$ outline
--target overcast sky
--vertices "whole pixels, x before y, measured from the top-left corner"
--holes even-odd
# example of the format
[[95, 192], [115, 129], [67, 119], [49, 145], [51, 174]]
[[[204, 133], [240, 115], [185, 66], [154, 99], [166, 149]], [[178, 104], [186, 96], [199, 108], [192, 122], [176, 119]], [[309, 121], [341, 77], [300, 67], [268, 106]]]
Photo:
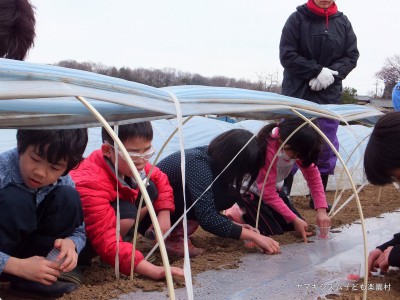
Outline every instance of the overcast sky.
[[[30, 0], [36, 7], [37, 28], [35, 46], [29, 53], [28, 61], [42, 63], [54, 63], [61, 60], [72, 59], [80, 62], [87, 61], [118, 67], [171, 68], [207, 76], [220, 75], [241, 79], [256, 80], [258, 75], [276, 74], [281, 82], [283, 70], [279, 61], [279, 41], [282, 28], [286, 20], [296, 7], [306, 1], [281, 0], [111, 0]], [[356, 69], [351, 72], [343, 85], [356, 88], [360, 96], [376, 90], [374, 74], [382, 68], [386, 58], [400, 53], [399, 31], [400, 27], [400, 0], [337, 0], [338, 9], [348, 15], [358, 39], [358, 46], [361, 55]]]

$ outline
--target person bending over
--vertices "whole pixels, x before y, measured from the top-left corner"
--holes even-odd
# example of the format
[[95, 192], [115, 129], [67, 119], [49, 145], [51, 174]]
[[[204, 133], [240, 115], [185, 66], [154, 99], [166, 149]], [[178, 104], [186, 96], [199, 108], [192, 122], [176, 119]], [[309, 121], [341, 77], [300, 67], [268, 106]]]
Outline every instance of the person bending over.
[[[214, 138], [209, 145], [185, 150], [185, 163], [186, 167], [185, 186], [186, 209], [194, 205], [187, 213], [188, 225], [188, 235], [193, 234], [200, 225], [204, 230], [220, 237], [251, 241], [266, 253], [271, 254], [276, 254], [280, 252], [279, 243], [268, 237], [262, 235], [246, 224], [237, 224], [228, 218], [220, 212], [231, 207], [244, 193], [257, 177], [258, 171], [263, 164], [263, 155], [258, 143], [251, 132], [241, 129], [234, 129], [223, 133]], [[173, 188], [176, 210], [171, 216], [171, 223], [176, 224], [184, 213], [184, 204], [181, 167], [181, 153], [177, 152], [165, 158], [157, 165], [168, 177]], [[183, 238], [182, 221], [172, 232], [165, 243], [170, 252], [179, 255], [183, 255]], [[201, 255], [205, 249], [194, 248], [189, 239], [189, 256]], [[242, 183], [248, 179], [248, 184], [242, 193]]]

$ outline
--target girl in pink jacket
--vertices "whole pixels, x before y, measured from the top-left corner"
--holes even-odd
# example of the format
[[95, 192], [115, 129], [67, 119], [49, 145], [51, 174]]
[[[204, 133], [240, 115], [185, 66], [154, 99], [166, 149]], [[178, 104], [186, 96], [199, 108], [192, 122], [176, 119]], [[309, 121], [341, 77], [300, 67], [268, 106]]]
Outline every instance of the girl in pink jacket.
[[[285, 193], [280, 192], [284, 180], [291, 170], [294, 164], [298, 165], [310, 189], [316, 212], [316, 224], [321, 227], [329, 227], [331, 223], [326, 211], [327, 203], [319, 171], [315, 164], [320, 149], [321, 139], [317, 132], [308, 124], [305, 125], [292, 136], [280, 150], [282, 144], [298, 127], [303, 125], [304, 121], [299, 118], [290, 118], [278, 123], [270, 123], [261, 129], [257, 136], [265, 154], [265, 164], [261, 169], [255, 184], [251, 188], [247, 196], [239, 200], [236, 210], [227, 211], [227, 216], [254, 226], [256, 218], [260, 194], [262, 198], [258, 228], [262, 234], [269, 236], [295, 230], [307, 241], [307, 236], [312, 235], [307, 230], [308, 224], [294, 207]], [[272, 163], [271, 169], [266, 180], [267, 173]], [[238, 212], [243, 215], [238, 218]], [[277, 157], [273, 159], [277, 152]], [[265, 185], [263, 190], [264, 181]]]

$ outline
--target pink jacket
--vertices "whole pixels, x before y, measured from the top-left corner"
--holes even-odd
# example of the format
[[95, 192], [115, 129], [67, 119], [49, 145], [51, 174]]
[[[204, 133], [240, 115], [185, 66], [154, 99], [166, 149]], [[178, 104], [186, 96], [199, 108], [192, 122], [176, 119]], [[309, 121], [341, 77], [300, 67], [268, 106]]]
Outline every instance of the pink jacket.
[[[114, 266], [115, 262], [116, 248], [116, 215], [111, 203], [117, 200], [117, 192], [116, 188], [117, 182], [114, 172], [110, 168], [104, 158], [101, 150], [96, 150], [79, 165], [78, 169], [70, 171], [70, 174], [76, 184], [76, 188], [80, 193], [83, 210], [87, 236], [96, 252], [103, 260], [109, 264]], [[161, 210], [168, 210], [173, 212], [175, 208], [173, 197], [173, 192], [166, 175], [154, 166], [150, 179], [155, 183], [158, 190], [159, 196], [153, 203], [156, 214]], [[119, 238], [119, 249], [120, 269], [122, 273], [129, 275], [131, 266], [132, 244], [127, 242], [123, 242], [121, 236]], [[132, 189], [118, 182], [119, 197], [124, 200], [134, 202], [139, 192], [139, 189]], [[135, 252], [135, 266], [144, 259], [142, 253], [137, 250]], [[145, 168], [146, 175], [149, 172], [151, 165], [148, 163]]]
[[[272, 166], [264, 188], [262, 198], [265, 204], [267, 204], [283, 216], [288, 223], [293, 221], [297, 216], [288, 207], [279, 196], [276, 185], [277, 183], [277, 177], [278, 169], [277, 171], [278, 159], [276, 158]], [[313, 164], [306, 168], [303, 167], [300, 160], [296, 160], [296, 162], [302, 172], [310, 190], [313, 198], [314, 199], [315, 209], [322, 208], [327, 208], [327, 203], [322, 182], [318, 168]], [[261, 192], [265, 177], [272, 160], [279, 148], [280, 144], [277, 136], [274, 135], [268, 139], [266, 150], [265, 165], [260, 170], [256, 182], [258, 191]]]

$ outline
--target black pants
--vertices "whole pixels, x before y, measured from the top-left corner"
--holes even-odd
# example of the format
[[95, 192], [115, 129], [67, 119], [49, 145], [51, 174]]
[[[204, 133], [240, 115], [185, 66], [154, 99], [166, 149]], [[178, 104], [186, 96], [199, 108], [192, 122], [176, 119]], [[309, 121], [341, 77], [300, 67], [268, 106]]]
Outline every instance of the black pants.
[[17, 258], [28, 258], [36, 255], [41, 256], [46, 256], [53, 247], [55, 239], [64, 238], [71, 236], [75, 229], [83, 223], [83, 214], [79, 194], [73, 187], [65, 185], [54, 188], [36, 208], [34, 194], [24, 190], [11, 184], [0, 190], [0, 251]]
[[[281, 215], [268, 205], [261, 201], [260, 214], [259, 219], [258, 228], [261, 234], [267, 236], [280, 235], [288, 231], [294, 231], [294, 227], [292, 223], [287, 223], [283, 216]], [[244, 221], [248, 224], [254, 227], [256, 222], [257, 212], [258, 208], [259, 196], [255, 195], [251, 193], [249, 193], [238, 200], [238, 205], [243, 208], [245, 208], [246, 212], [243, 216]], [[284, 194], [280, 193], [280, 196], [285, 203], [289, 208], [292, 211], [299, 217], [302, 218], [300, 214], [293, 206], [288, 199]]]
[[[138, 212], [136, 205], [128, 201], [122, 200], [120, 200], [119, 203], [120, 218], [121, 220], [126, 219], [135, 219], [137, 215], [137, 210]], [[150, 226], [152, 224], [151, 219], [149, 213], [147, 213], [145, 217], [140, 222], [138, 226], [138, 232], [142, 235], [144, 236], [145, 232]], [[111, 205], [114, 209], [116, 213], [117, 211], [117, 202], [115, 201], [114, 203], [113, 201]], [[134, 225], [132, 229], [134, 229]]]
[[[138, 210], [136, 205], [138, 205], [141, 197], [141, 192], [139, 192], [138, 196], [134, 204], [130, 202], [122, 199], [119, 200], [119, 207], [120, 219], [136, 219]], [[86, 244], [81, 253], [78, 259], [78, 264], [83, 265], [90, 265], [91, 260], [97, 256], [96, 252], [91, 244], [89, 239], [87, 239]], [[141, 220], [138, 226], [138, 232], [144, 236], [146, 231], [152, 224], [151, 218], [148, 212], [145, 217]], [[158, 191], [153, 181], [150, 180], [148, 186], [146, 187], [151, 201], [154, 202], [158, 197]], [[128, 232], [126, 236], [122, 238], [130, 241], [133, 236], [135, 224]], [[113, 201], [111, 204], [116, 214], [117, 212], [117, 201]], [[142, 207], [146, 206], [143, 200]]]
[[[137, 215], [138, 207], [140, 201], [141, 195], [140, 191], [134, 204], [130, 202], [122, 199], [119, 201], [119, 205], [120, 219], [135, 219]], [[138, 226], [138, 232], [144, 236], [146, 231], [152, 224], [151, 218], [148, 212], [145, 217], [141, 220]], [[149, 183], [146, 188], [150, 199], [152, 203], [158, 198], [158, 191], [156, 186], [152, 180], [149, 180]], [[116, 213], [117, 211], [117, 202], [115, 201], [111, 203], [111, 205]], [[142, 206], [143, 207], [147, 206], [143, 199]], [[133, 233], [133, 227], [130, 232]]]

